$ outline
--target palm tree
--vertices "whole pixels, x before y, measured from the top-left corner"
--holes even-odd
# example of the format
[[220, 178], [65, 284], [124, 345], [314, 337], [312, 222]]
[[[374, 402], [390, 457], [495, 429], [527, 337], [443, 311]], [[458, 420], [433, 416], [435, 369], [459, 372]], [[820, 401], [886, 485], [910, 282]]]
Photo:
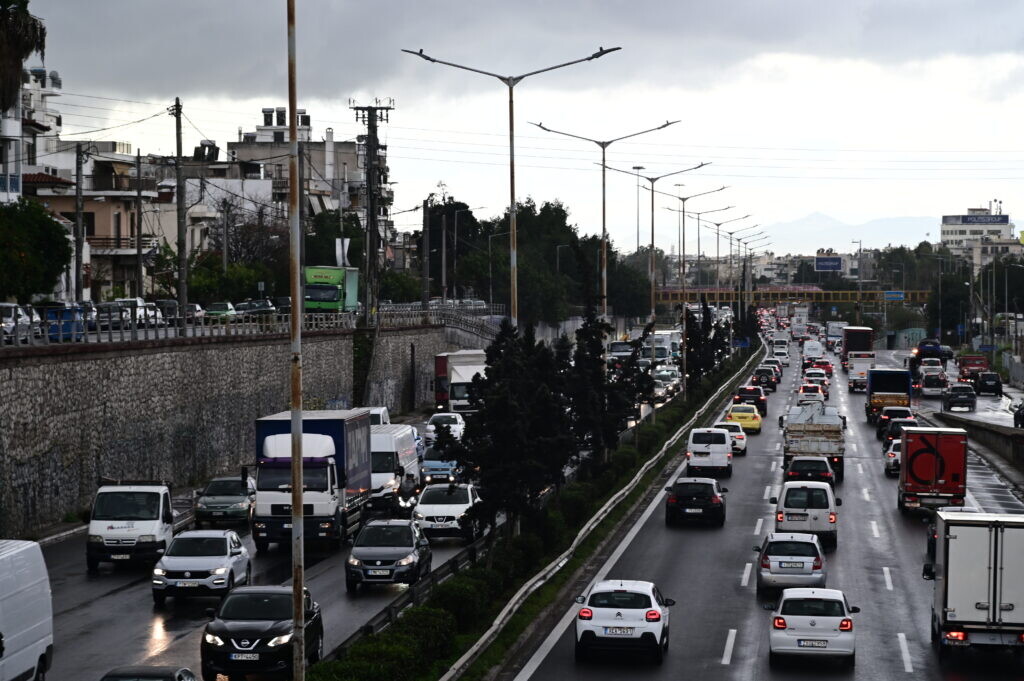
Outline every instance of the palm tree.
[[34, 52], [38, 52], [45, 59], [45, 48], [46, 30], [43, 21], [28, 12], [28, 0], [0, 0], [0, 111], [5, 111], [16, 104], [22, 81], [22, 70], [24, 61]]

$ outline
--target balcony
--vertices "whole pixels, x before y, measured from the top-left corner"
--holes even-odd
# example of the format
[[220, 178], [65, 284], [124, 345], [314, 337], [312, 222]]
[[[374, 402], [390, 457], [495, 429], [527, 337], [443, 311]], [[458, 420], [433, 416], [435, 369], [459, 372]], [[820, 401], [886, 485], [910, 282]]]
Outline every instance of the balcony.
[[136, 193], [141, 185], [142, 192], [156, 192], [156, 180], [152, 178], [138, 178], [130, 176], [110, 174], [112, 175], [87, 176], [83, 190], [99, 192], [127, 192]]
[[[127, 255], [136, 253], [136, 238], [132, 236], [88, 236], [87, 241], [94, 255]], [[141, 243], [143, 254], [159, 247], [159, 238], [152, 236], [142, 236]]]

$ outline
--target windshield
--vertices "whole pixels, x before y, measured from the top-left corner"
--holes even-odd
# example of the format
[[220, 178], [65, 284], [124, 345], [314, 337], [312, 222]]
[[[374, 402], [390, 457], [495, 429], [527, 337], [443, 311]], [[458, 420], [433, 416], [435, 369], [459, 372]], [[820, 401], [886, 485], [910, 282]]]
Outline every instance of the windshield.
[[469, 400], [469, 384], [452, 384], [450, 388], [449, 397], [453, 400]]
[[221, 312], [228, 311], [230, 308], [227, 303], [214, 303], [209, 306], [208, 310], [215, 312]]
[[435, 414], [430, 419], [428, 423], [434, 425], [445, 425], [452, 426], [458, 424], [458, 419], [456, 416], [448, 414]]
[[93, 512], [92, 519], [97, 520], [156, 520], [159, 516], [160, 494], [156, 492], [104, 492], [97, 496]]
[[292, 595], [288, 593], [261, 594], [257, 593], [227, 594], [218, 614], [221, 619], [234, 620], [290, 620], [292, 616]]
[[802, 386], [801, 391], [803, 393], [820, 393], [820, 386], [811, 384], [813, 385], [806, 385]]
[[798, 489], [790, 489], [787, 493], [784, 504], [785, 508], [804, 509], [829, 509], [828, 496], [824, 489], [796, 488]]
[[836, 600], [814, 599], [789, 599], [783, 602], [781, 615], [801, 616], [842, 617], [846, 614], [842, 602]]
[[662, 346], [656, 346], [654, 349], [654, 357], [657, 359], [663, 359], [668, 357], [670, 353], [669, 348]]
[[936, 374], [929, 374], [924, 377], [923, 382], [924, 387], [942, 387], [947, 384], [947, 380], [943, 376]]
[[883, 411], [883, 415], [889, 418], [906, 418], [912, 416], [911, 410], [903, 408], [904, 409], [887, 409]]
[[354, 545], [358, 547], [396, 547], [412, 545], [412, 532], [410, 527], [402, 525], [391, 526], [387, 525], [369, 525], [362, 530], [357, 537]]
[[738, 392], [739, 395], [743, 397], [759, 397], [763, 395], [763, 394], [759, 388], [741, 388]]
[[245, 496], [246, 492], [240, 480], [216, 480], [209, 483], [203, 493], [204, 496]]
[[224, 537], [180, 537], [173, 540], [166, 552], [166, 556], [187, 557], [214, 556], [223, 556], [227, 554], [227, 543]]
[[724, 422], [714, 424], [714, 427], [730, 431], [736, 433], [741, 433], [743, 432], [741, 424], [735, 423], [728, 423]]
[[469, 497], [467, 488], [455, 488], [449, 492], [449, 487], [445, 486], [444, 487], [428, 488], [424, 491], [419, 501], [420, 504], [429, 505], [464, 504], [469, 504]]
[[787, 556], [814, 557], [818, 557], [818, 553], [814, 544], [808, 542], [792, 541], [774, 541], [769, 543], [765, 551], [766, 554], [772, 556]]
[[395, 452], [381, 451], [383, 452], [371, 452], [371, 469], [372, 473], [393, 473], [396, 469], [396, 456]]
[[737, 405], [732, 407], [730, 411], [733, 414], [752, 414], [756, 412], [756, 408], [751, 406], [745, 406]]
[[630, 354], [632, 351], [632, 345], [627, 342], [612, 342], [609, 346], [609, 354]]
[[321, 285], [306, 285], [305, 290], [305, 300], [321, 302], [331, 302], [338, 301], [340, 292], [339, 287], [335, 286]]
[[702, 432], [696, 431], [691, 434], [690, 444], [699, 444], [703, 445], [714, 444], [726, 444], [728, 435], [720, 432]]
[[0, 307], [0, 318], [14, 319], [14, 311], [15, 311], [13, 307]]
[[651, 607], [651, 600], [649, 596], [645, 594], [623, 591], [615, 591], [613, 592], [607, 592], [595, 593], [591, 595], [588, 603], [591, 607], [621, 609], [643, 609]]
[[[291, 471], [289, 467], [268, 466], [259, 468], [257, 476], [257, 491], [263, 491], [291, 490]], [[306, 462], [303, 468], [303, 482], [305, 490], [314, 491], [327, 491], [328, 471], [326, 466], [314, 466]]]

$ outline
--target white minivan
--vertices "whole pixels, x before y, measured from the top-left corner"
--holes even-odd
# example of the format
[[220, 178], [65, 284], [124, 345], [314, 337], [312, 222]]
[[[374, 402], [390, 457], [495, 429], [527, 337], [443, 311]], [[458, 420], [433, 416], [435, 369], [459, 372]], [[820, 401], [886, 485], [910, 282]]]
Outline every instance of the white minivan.
[[420, 479], [419, 462], [415, 427], [410, 425], [396, 424], [371, 425], [371, 486], [370, 507], [376, 511], [390, 511], [397, 500], [395, 494], [401, 485], [403, 476], [411, 475], [418, 483]]
[[47, 568], [39, 545], [35, 542], [15, 540], [0, 540], [0, 681], [12, 681], [16, 679], [43, 679], [51, 667], [53, 652], [53, 633], [51, 592]]
[[732, 471], [732, 450], [731, 437], [729, 431], [721, 428], [695, 428], [690, 431], [686, 454], [688, 460], [687, 475], [691, 476], [717, 474], [731, 477]]
[[834, 548], [837, 544], [837, 507], [842, 505], [842, 500], [835, 497], [832, 488], [828, 483], [811, 481], [785, 482], [780, 497], [771, 497], [770, 502], [776, 505], [775, 531], [780, 532], [805, 533], [817, 535], [824, 546]]

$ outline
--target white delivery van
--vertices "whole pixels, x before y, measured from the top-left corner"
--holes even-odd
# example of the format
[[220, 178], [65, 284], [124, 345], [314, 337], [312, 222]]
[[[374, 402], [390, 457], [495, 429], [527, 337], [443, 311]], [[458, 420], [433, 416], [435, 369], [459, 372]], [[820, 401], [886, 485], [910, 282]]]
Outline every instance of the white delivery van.
[[688, 460], [687, 475], [692, 477], [701, 474], [718, 474], [730, 478], [732, 471], [732, 450], [731, 437], [729, 431], [719, 428], [696, 428], [690, 431], [686, 455]]
[[824, 482], [804, 481], [785, 482], [780, 497], [771, 497], [770, 502], [776, 505], [776, 515], [775, 528], [777, 532], [807, 533], [817, 535], [824, 546], [834, 548], [837, 544], [837, 507], [842, 504], [841, 499], [836, 498], [830, 485]]
[[101, 562], [124, 563], [131, 562], [144, 563], [150, 567], [155, 563], [174, 535], [174, 521], [169, 484], [164, 482], [135, 482], [101, 486], [94, 499], [88, 531], [87, 552], [87, 565], [89, 573], [94, 573]]
[[0, 540], [0, 681], [43, 679], [52, 664], [53, 646], [53, 633], [51, 591], [47, 570], [39, 544], [30, 541]]
[[371, 426], [380, 425], [387, 425], [391, 423], [389, 413], [387, 407], [379, 406], [381, 407], [369, 407], [370, 415], [370, 420]]
[[778, 350], [784, 350], [788, 352], [789, 344], [789, 340], [784, 337], [777, 337], [772, 340], [772, 345], [773, 349]]
[[808, 340], [804, 342], [803, 349], [803, 354], [806, 359], [816, 359], [824, 356], [824, 349], [821, 342], [817, 340]]
[[371, 454], [371, 494], [369, 502], [373, 511], [390, 511], [397, 502], [395, 495], [405, 475], [413, 475], [416, 481], [420, 480], [419, 462], [415, 429], [412, 425], [394, 424], [371, 426], [370, 444]]

